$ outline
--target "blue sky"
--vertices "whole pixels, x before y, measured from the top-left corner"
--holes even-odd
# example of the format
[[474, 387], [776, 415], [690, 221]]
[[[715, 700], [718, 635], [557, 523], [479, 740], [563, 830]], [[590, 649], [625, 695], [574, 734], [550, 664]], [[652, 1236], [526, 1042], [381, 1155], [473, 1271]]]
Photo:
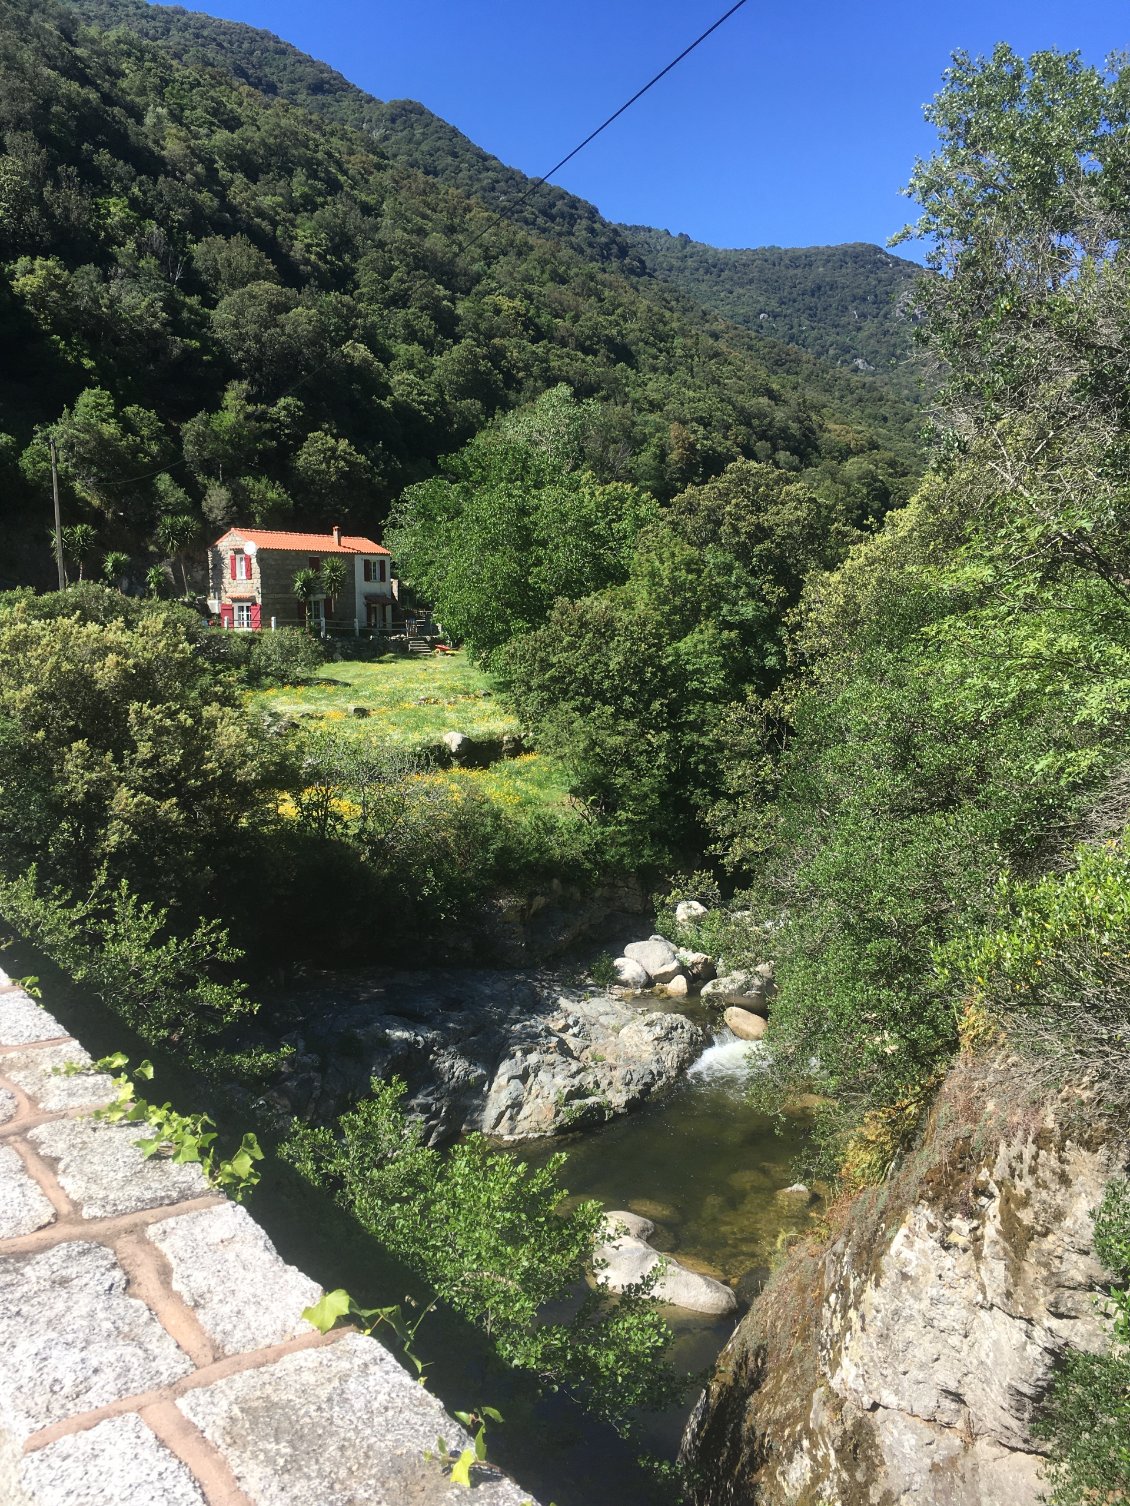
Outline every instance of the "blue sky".
[[[1000, 39], [1024, 53], [1047, 47], [1080, 50], [1088, 61], [1100, 64], [1109, 52], [1130, 47], [1130, 7], [1122, 0], [952, 0], [944, 5], [888, 0], [851, 4], [822, 0], [791, 6], [748, 0], [746, 6], [564, 170], [555, 182], [591, 201], [610, 219], [658, 226], [721, 246], [829, 244], [850, 241], [883, 241], [908, 218], [911, 206], [899, 193], [916, 155], [927, 155], [933, 142], [920, 108], [936, 91], [952, 50], [986, 53]], [[574, 0], [567, 5], [531, 0], [269, 0], [185, 0], [191, 8], [264, 27], [327, 62], [380, 99], [416, 98], [503, 160], [534, 176], [544, 172], [727, 8], [726, 0]]]

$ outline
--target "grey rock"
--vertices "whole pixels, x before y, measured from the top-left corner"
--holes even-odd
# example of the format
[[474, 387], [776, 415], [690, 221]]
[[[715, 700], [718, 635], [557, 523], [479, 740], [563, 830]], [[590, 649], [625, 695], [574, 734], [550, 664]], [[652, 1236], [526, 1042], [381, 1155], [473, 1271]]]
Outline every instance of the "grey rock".
[[57, 1162], [56, 1176], [63, 1189], [88, 1218], [116, 1215], [190, 1199], [207, 1193], [210, 1189], [198, 1165], [175, 1165], [164, 1157], [145, 1158], [134, 1143], [150, 1131], [144, 1124], [111, 1125], [88, 1119], [67, 1119], [44, 1124], [30, 1131], [27, 1137], [42, 1155]]
[[0, 1087], [0, 1124], [5, 1123], [16, 1115], [17, 1108], [17, 1101], [14, 1095], [5, 1088]]
[[[0, 993], [0, 1045], [20, 1045], [67, 1036], [67, 1032], [48, 1012], [33, 1001], [25, 992]], [[0, 978], [7, 982], [7, 974], [0, 974]]]
[[708, 908], [700, 902], [692, 899], [679, 901], [676, 907], [675, 914], [676, 921], [682, 926], [690, 925], [706, 916], [709, 912]]
[[301, 1272], [281, 1260], [266, 1234], [241, 1206], [228, 1202], [150, 1225], [146, 1235], [170, 1261], [173, 1288], [185, 1299], [223, 1356], [277, 1344], [312, 1329], [301, 1317], [302, 1310], [317, 1303], [323, 1290]]
[[97, 1107], [110, 1101], [115, 1093], [109, 1074], [83, 1070], [71, 1075], [62, 1075], [65, 1067], [89, 1068], [93, 1063], [89, 1054], [76, 1043], [66, 1042], [56, 1046], [43, 1047], [4, 1056], [0, 1062], [3, 1074], [18, 1086], [43, 1110], [49, 1112], [82, 1107]]
[[327, 1122], [369, 1092], [371, 1077], [403, 1076], [408, 1086], [406, 1108], [423, 1122], [427, 1143], [437, 1144], [474, 1129], [508, 1140], [552, 1134], [582, 1125], [602, 1123], [663, 1089], [693, 1062], [705, 1042], [702, 1030], [679, 1013], [646, 1013], [639, 1001], [614, 993], [585, 996], [542, 974], [439, 969], [365, 974], [355, 993], [319, 1015], [308, 1007], [294, 1060], [305, 1065], [295, 1078], [283, 1071], [264, 1099], [284, 1117], [299, 1109], [312, 1120]]
[[110, 1250], [103, 1246], [72, 1240], [38, 1254], [0, 1259], [0, 1417], [6, 1430], [20, 1441], [50, 1424], [128, 1396], [173, 1382], [193, 1367], [145, 1304], [127, 1295], [127, 1276]]
[[683, 972], [679, 972], [667, 981], [664, 986], [666, 993], [674, 997], [686, 997], [689, 993], [689, 985], [687, 977]]
[[[28, 1506], [205, 1506], [205, 1498], [189, 1471], [134, 1413], [106, 1420], [89, 1429], [62, 1438], [22, 1459], [19, 1468], [19, 1482]], [[0, 1475], [0, 1493], [4, 1482]]]
[[725, 1024], [739, 1039], [752, 1042], [759, 1041], [765, 1036], [768, 1028], [768, 1021], [763, 1017], [739, 1006], [730, 1006], [725, 1009], [723, 1017]]
[[456, 731], [450, 731], [442, 735], [441, 741], [454, 763], [460, 763], [466, 761], [471, 752], [471, 741], [466, 734]]
[[707, 983], [700, 992], [703, 999], [717, 1004], [738, 1006], [753, 1013], [767, 1015], [770, 986], [768, 980], [749, 970], [734, 970]]
[[648, 1240], [655, 1230], [656, 1225], [650, 1218], [625, 1210], [607, 1210], [599, 1234], [600, 1243], [605, 1243], [626, 1234], [637, 1239]]
[[[701, 1499], [718, 1499], [725, 1482], [757, 1472], [758, 1499], [770, 1506], [787, 1506], [798, 1500], [859, 1500], [858, 1460], [866, 1459], [866, 1497], [939, 1506], [1035, 1506], [1044, 1496], [1043, 1443], [1031, 1430], [1052, 1377], [1067, 1348], [1093, 1352], [1108, 1341], [1097, 1294], [1106, 1278], [1094, 1251], [1092, 1214], [1110, 1177], [1125, 1175], [1130, 1149], [1125, 1135], [1100, 1130], [1084, 1117], [1087, 1104], [1049, 1105], [1040, 1123], [1034, 1104], [1010, 1121], [992, 1112], [992, 1098], [1012, 1092], [1008, 1067], [985, 1063], [953, 1068], [916, 1161], [920, 1172], [887, 1189], [883, 1221], [876, 1226], [866, 1200], [842, 1223], [820, 1262], [805, 1258], [815, 1280], [805, 1299], [815, 1319], [798, 1346], [765, 1346], [766, 1326], [758, 1303], [730, 1340], [725, 1359], [688, 1427], [683, 1456], [702, 1481]], [[967, 1127], [974, 1160], [957, 1162], [952, 1153]]]
[[662, 1263], [662, 1270], [653, 1291], [656, 1299], [687, 1310], [718, 1315], [737, 1310], [737, 1297], [729, 1287], [711, 1277], [686, 1269], [671, 1255], [661, 1255], [646, 1240], [656, 1227], [648, 1219], [619, 1211], [606, 1214], [594, 1252], [596, 1284], [618, 1292], [639, 1282]]
[[621, 985], [637, 991], [649, 988], [651, 981], [650, 976], [645, 968], [641, 964], [626, 957], [617, 957], [613, 964]]
[[[416, 1383], [374, 1339], [349, 1334], [333, 1345], [293, 1353], [266, 1367], [244, 1372], [185, 1394], [176, 1404], [226, 1459], [243, 1491], [259, 1506], [425, 1506], [466, 1506], [467, 1490], [452, 1484], [439, 1464], [424, 1458], [441, 1434], [455, 1451], [470, 1443], [463, 1429], [446, 1415], [437, 1398]], [[531, 1496], [491, 1467], [482, 1467], [473, 1471], [475, 1506], [522, 1506]]]
[[676, 954], [684, 972], [692, 986], [700, 986], [714, 979], [716, 969], [714, 961], [708, 954], [679, 947]]
[[630, 943], [624, 948], [624, 956], [630, 960], [639, 963], [655, 982], [665, 981], [664, 975], [669, 978], [679, 969], [679, 963], [675, 950], [671, 943], [660, 937], [653, 937], [649, 940]]
[[7, 1239], [30, 1233], [51, 1223], [55, 1217], [55, 1211], [49, 1200], [28, 1172], [18, 1152], [12, 1146], [1, 1146], [0, 1151], [0, 1238]]

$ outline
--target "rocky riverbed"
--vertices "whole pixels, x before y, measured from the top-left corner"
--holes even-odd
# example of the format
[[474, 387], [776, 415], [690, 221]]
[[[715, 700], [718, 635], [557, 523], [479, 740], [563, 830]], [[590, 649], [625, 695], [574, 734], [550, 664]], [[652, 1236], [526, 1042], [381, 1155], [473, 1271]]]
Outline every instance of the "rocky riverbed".
[[432, 969], [324, 975], [277, 1003], [302, 1023], [283, 1038], [294, 1050], [263, 1101], [283, 1122], [296, 1114], [310, 1122], [328, 1122], [366, 1094], [372, 1077], [402, 1076], [408, 1087], [406, 1107], [422, 1121], [427, 1142], [435, 1145], [474, 1129], [504, 1140], [521, 1140], [606, 1122], [673, 1083], [701, 1052], [709, 1039], [702, 1028], [684, 1014], [655, 1009], [655, 999], [564, 987], [552, 974], [520, 970]]

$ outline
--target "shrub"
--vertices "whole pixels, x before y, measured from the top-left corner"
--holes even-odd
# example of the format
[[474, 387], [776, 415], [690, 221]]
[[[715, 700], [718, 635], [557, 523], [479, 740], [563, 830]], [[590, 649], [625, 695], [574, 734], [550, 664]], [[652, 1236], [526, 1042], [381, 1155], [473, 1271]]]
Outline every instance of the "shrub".
[[591, 1264], [593, 1244], [603, 1213], [599, 1203], [585, 1200], [564, 1211], [568, 1194], [559, 1181], [566, 1157], [557, 1155], [538, 1170], [473, 1135], [443, 1154], [422, 1144], [420, 1128], [401, 1110], [404, 1082], [372, 1080], [372, 1096], [341, 1117], [338, 1132], [296, 1125], [283, 1152], [310, 1181], [327, 1186], [379, 1241], [417, 1270], [442, 1300], [486, 1331], [504, 1361], [573, 1391], [599, 1415], [623, 1427], [636, 1407], [666, 1407], [683, 1389], [663, 1358], [672, 1336], [660, 1312], [642, 1287], [615, 1297], [599, 1290], [586, 1298], [570, 1322], [546, 1320], [546, 1307], [574, 1296]]

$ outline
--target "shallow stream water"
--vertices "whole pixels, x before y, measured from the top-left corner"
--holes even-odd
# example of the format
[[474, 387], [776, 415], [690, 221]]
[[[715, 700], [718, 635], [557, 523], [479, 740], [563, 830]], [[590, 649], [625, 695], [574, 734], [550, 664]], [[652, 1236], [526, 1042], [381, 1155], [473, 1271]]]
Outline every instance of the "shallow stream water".
[[[573, 1196], [598, 1198], [609, 1209], [630, 1211], [652, 1219], [657, 1227], [649, 1242], [689, 1267], [724, 1280], [738, 1291], [742, 1311], [720, 1318], [667, 1309], [676, 1337], [670, 1356], [677, 1368], [697, 1372], [710, 1366], [791, 1238], [810, 1224], [816, 1204], [785, 1190], [795, 1181], [795, 1163], [805, 1144], [809, 1116], [801, 1111], [778, 1120], [755, 1111], [748, 1103], [748, 1083], [760, 1051], [722, 1031], [679, 1084], [658, 1100], [599, 1129], [511, 1147], [516, 1155], [539, 1164], [561, 1150], [569, 1156], [562, 1179]], [[670, 1456], [676, 1449], [689, 1405], [641, 1424], [646, 1444], [656, 1452]]]

